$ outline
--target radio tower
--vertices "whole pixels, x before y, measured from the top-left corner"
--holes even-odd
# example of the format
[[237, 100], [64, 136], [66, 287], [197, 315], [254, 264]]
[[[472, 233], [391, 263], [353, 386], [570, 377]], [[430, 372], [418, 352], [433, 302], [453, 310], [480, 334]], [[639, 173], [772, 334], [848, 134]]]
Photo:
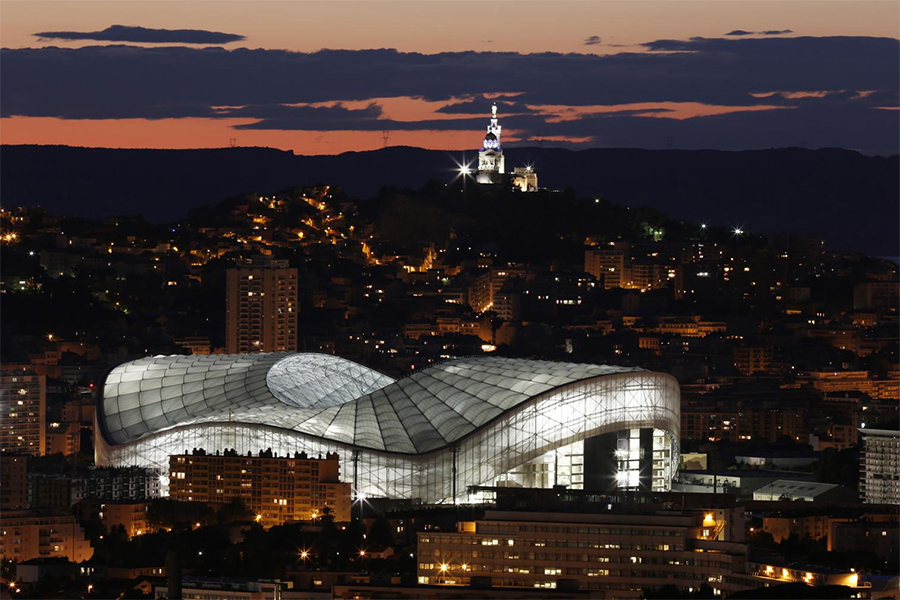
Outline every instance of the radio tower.
[[383, 143], [383, 147], [387, 147], [390, 137], [390, 132], [387, 130], [383, 130], [382, 133]]
[[236, 138], [229, 138], [229, 147], [234, 148], [236, 147]]

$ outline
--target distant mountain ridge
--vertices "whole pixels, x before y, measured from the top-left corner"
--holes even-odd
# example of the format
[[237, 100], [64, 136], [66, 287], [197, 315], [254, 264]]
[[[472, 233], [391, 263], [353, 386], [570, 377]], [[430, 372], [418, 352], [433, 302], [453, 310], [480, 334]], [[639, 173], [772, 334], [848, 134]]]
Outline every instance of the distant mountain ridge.
[[[606, 149], [573, 150], [534, 147], [504, 149], [507, 168], [534, 163], [542, 186], [555, 189], [573, 187], [581, 197], [600, 196], [622, 205], [655, 207], [672, 216], [767, 233], [796, 233], [824, 237], [829, 249], [864, 252], [880, 256], [896, 256], [900, 241], [900, 157], [866, 156], [852, 150], [791, 148], [747, 151]], [[431, 178], [453, 179], [458, 161], [476, 158], [477, 152], [438, 151], [401, 147], [324, 156], [302, 156], [271, 148], [235, 148], [180, 150], [143, 150], [3, 145], [0, 149], [0, 197], [5, 207], [43, 205], [50, 213], [98, 218], [122, 214], [142, 214], [151, 221], [170, 221], [185, 217], [188, 209], [245, 193], [271, 193], [291, 186], [320, 183], [337, 184], [358, 200], [372, 198], [383, 185], [418, 188]]]

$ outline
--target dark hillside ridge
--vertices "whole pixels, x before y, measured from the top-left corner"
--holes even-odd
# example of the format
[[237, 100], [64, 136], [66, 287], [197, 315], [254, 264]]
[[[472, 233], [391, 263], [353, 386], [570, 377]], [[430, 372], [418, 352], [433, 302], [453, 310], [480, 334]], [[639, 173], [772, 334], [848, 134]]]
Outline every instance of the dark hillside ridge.
[[[606, 149], [510, 148], [505, 150], [507, 169], [533, 162], [541, 185], [552, 189], [573, 188], [583, 197], [600, 196], [625, 206], [652, 206], [671, 216], [770, 234], [791, 233], [824, 237], [828, 249], [865, 252], [876, 256], [896, 256], [900, 245], [900, 173], [898, 157], [866, 156], [852, 150], [791, 148], [747, 151]], [[299, 156], [267, 147], [182, 150], [131, 150], [46, 146], [7, 146], [0, 147], [0, 193], [4, 207], [41, 205], [52, 213], [97, 218], [120, 214], [141, 215], [152, 221], [171, 221], [186, 217], [188, 209], [245, 193], [271, 193], [291, 186], [324, 183], [339, 185], [355, 198], [371, 199], [383, 185], [418, 188], [433, 177], [448, 181], [456, 175], [455, 164], [463, 158], [476, 159], [477, 152], [449, 152], [400, 147], [330, 156]]]

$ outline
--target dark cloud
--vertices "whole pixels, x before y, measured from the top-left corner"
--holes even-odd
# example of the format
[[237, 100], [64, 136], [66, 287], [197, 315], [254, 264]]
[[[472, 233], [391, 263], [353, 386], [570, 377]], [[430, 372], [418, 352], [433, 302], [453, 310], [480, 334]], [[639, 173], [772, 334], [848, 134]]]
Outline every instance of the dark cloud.
[[32, 34], [38, 38], [71, 41], [83, 40], [100, 41], [142, 43], [217, 44], [224, 44], [244, 40], [245, 36], [234, 34], [202, 30], [182, 29], [178, 30], [145, 28], [136, 26], [113, 25], [101, 31], [89, 32], [59, 31], [51, 31]]
[[487, 114], [492, 103], [497, 103], [500, 113], [530, 113], [535, 111], [524, 104], [516, 101], [514, 96], [493, 96], [489, 98], [484, 95], [478, 95], [461, 101], [448, 104], [436, 110], [436, 112], [447, 114], [461, 114], [472, 115]]
[[794, 32], [790, 29], [778, 30], [767, 30], [758, 32], [742, 30], [738, 29], [739, 30], [733, 30], [723, 35], [728, 36], [745, 36], [756, 35], [760, 34], [769, 36], [790, 34]]
[[597, 45], [602, 43], [602, 38], [596, 35], [592, 35], [584, 40], [584, 45]]
[[[760, 147], [807, 143], [863, 149], [896, 149], [897, 111], [876, 110], [884, 106], [897, 106], [900, 93], [896, 74], [900, 69], [900, 42], [894, 39], [858, 37], [777, 37], [658, 40], [643, 44], [647, 52], [605, 55], [543, 53], [461, 52], [430, 55], [383, 50], [299, 52], [213, 48], [108, 46], [67, 49], [56, 47], [0, 50], [0, 109], [4, 117], [19, 115], [73, 119], [195, 117], [256, 119], [242, 128], [328, 131], [346, 129], [483, 129], [491, 101], [499, 101], [505, 127], [527, 137], [538, 134], [588, 137], [601, 145], [624, 145], [629, 127], [635, 133], [633, 147], [672, 135], [691, 140], [692, 147]], [[641, 110], [560, 121], [540, 114], [533, 108], [542, 105], [585, 106], [683, 102], [732, 106], [776, 105], [785, 109], [678, 121], [651, 117]], [[372, 98], [410, 96], [451, 103], [439, 112], [460, 118], [411, 122], [388, 120], [377, 105], [349, 110], [345, 104], [314, 108], [308, 104], [368, 101]], [[829, 91], [825, 96], [800, 98], [785, 93], [756, 98], [760, 93]]]
[[382, 130], [382, 108], [375, 103], [371, 103], [363, 109], [349, 109], [342, 105], [326, 106], [256, 105], [222, 109], [218, 115], [224, 117], [258, 119], [255, 123], [236, 126], [240, 129], [318, 130], [323, 131], [346, 130]]

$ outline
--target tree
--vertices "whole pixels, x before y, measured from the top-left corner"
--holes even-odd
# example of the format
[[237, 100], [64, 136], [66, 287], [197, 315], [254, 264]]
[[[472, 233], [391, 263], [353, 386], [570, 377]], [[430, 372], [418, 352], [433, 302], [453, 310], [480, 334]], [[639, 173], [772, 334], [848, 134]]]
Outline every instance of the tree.
[[242, 521], [251, 521], [255, 519], [255, 514], [252, 510], [248, 508], [242, 498], [234, 497], [227, 503], [221, 507], [217, 513], [217, 520], [219, 524], [229, 524]]
[[382, 514], [372, 525], [369, 531], [368, 540], [374, 545], [389, 547], [394, 547], [394, 541], [390, 521]]

